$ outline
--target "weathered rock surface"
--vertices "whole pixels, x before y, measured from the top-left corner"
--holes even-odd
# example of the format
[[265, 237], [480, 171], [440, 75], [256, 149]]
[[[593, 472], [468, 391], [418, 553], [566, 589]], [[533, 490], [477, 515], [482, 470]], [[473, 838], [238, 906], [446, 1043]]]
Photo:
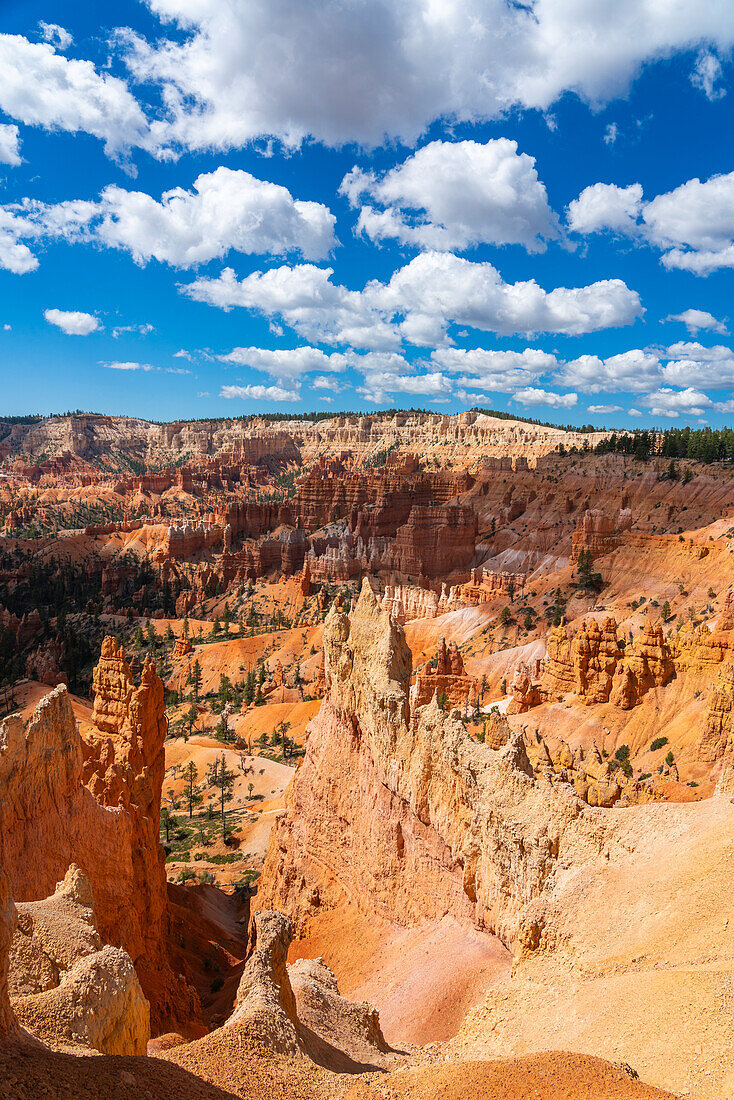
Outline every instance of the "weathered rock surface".
[[444, 638], [440, 638], [438, 645], [435, 661], [428, 663], [418, 670], [410, 695], [411, 712], [415, 715], [417, 709], [429, 703], [435, 694], [443, 707], [475, 706], [478, 696], [478, 684], [474, 678], [467, 676], [460, 651], [453, 640], [447, 647]]
[[[307, 1035], [306, 1045], [312, 1056], [324, 1064], [332, 1060], [334, 1069], [373, 1068], [384, 1064], [389, 1049], [381, 1030], [378, 1012], [373, 1006], [365, 1002], [352, 1002], [341, 996], [335, 974], [319, 959], [301, 959], [288, 966], [288, 974], [295, 999], [299, 1026], [302, 1033]], [[333, 1053], [334, 1048], [347, 1057], [341, 1065]]]
[[470, 507], [443, 505], [413, 505], [406, 523], [398, 528], [387, 562], [388, 567], [407, 576], [420, 577], [439, 577], [467, 567], [474, 556], [477, 530], [477, 517]]
[[411, 723], [408, 697], [411, 657], [401, 627], [380, 608], [367, 582], [351, 619], [341, 612], [330, 611], [324, 638], [328, 694], [308, 733], [306, 757], [293, 782], [286, 812], [273, 831], [257, 902], [289, 913], [299, 929], [321, 908], [349, 900], [404, 925], [451, 915], [492, 931], [517, 950], [540, 937], [534, 906], [552, 880], [557, 867], [572, 858], [583, 860], [596, 854], [603, 834], [586, 823], [572, 788], [544, 774], [534, 777], [520, 733], [512, 733], [497, 751], [472, 739], [458, 720], [444, 715], [434, 703], [422, 708]]
[[199, 1016], [196, 994], [171, 971], [166, 942], [168, 926], [165, 871], [158, 833], [165, 725], [162, 685], [150, 665], [137, 692], [112, 639], [108, 641], [97, 682], [106, 693], [95, 710], [102, 723], [119, 733], [98, 731], [82, 741], [65, 686], [58, 687], [40, 702], [25, 728], [19, 716], [11, 716], [0, 727], [0, 863], [9, 875], [14, 896], [20, 902], [50, 895], [73, 861], [91, 883], [98, 930], [104, 943], [122, 947], [131, 957], [148, 1000], [154, 1029], [182, 1020], [182, 1025]]
[[268, 1047], [280, 1053], [294, 1054], [303, 1050], [303, 1044], [299, 1034], [295, 999], [288, 976], [287, 955], [293, 934], [292, 922], [280, 912], [259, 911], [254, 917], [255, 947], [247, 962], [238, 987], [234, 1012], [228, 1021], [228, 1025], [239, 1024], [246, 1025], [250, 1031]]
[[10, 952], [9, 967], [9, 987], [12, 1004], [20, 1023], [51, 1045], [80, 1044], [107, 1054], [144, 1054], [150, 1034], [150, 1011], [129, 955], [119, 948], [103, 944], [94, 924], [93, 901], [89, 882], [73, 864], [51, 897], [39, 902], [21, 902], [17, 904], [18, 921]]
[[646, 620], [641, 635], [636, 638], [631, 646], [626, 647], [623, 658], [615, 670], [610, 701], [622, 709], [631, 709], [651, 688], [664, 686], [675, 677], [675, 667], [670, 649], [664, 637], [661, 625]]
[[712, 764], [722, 761], [725, 769], [734, 764], [734, 664], [727, 662], [721, 669], [717, 683], [713, 685], [708, 698], [707, 710], [699, 744], [699, 756], [702, 761]]
[[582, 551], [589, 551], [594, 559], [609, 553], [619, 545], [623, 533], [631, 528], [632, 520], [631, 509], [623, 509], [617, 517], [608, 515], [599, 509], [587, 509], [579, 520], [572, 537], [572, 549], [570, 563], [575, 565]]
[[[575, 635], [571, 638], [565, 623], [551, 629], [547, 642], [547, 654], [537, 694], [537, 700], [559, 700], [572, 691], [587, 705], [608, 701], [625, 710], [633, 708], [651, 688], [663, 686], [675, 677], [676, 671], [673, 655], [663, 633], [662, 626], [646, 620], [641, 634], [623, 649], [618, 640], [616, 621], [609, 616], [600, 627], [596, 620], [583, 621]], [[528, 689], [523, 696], [518, 682], [518, 707], [528, 709], [522, 700], [531, 698]]]

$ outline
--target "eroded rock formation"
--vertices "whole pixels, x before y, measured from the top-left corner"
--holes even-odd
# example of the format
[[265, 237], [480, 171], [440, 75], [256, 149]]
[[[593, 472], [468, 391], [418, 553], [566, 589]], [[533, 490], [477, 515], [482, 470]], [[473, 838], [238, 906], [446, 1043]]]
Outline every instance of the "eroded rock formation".
[[98, 930], [104, 943], [123, 947], [132, 959], [151, 1008], [153, 1030], [198, 1018], [198, 1001], [192, 989], [172, 972], [167, 946], [168, 921], [164, 859], [158, 835], [165, 727], [163, 688], [151, 664], [144, 669], [142, 686], [135, 691], [129, 671], [113, 639], [107, 639], [95, 680], [98, 690], [94, 715], [104, 726], [81, 738], [65, 686], [59, 686], [41, 701], [25, 727], [19, 716], [13, 714], [0, 727], [0, 863], [8, 873], [16, 901], [30, 901], [50, 895], [72, 862], [79, 866], [92, 886]]
[[447, 646], [444, 638], [440, 638], [435, 659], [419, 668], [410, 694], [411, 712], [415, 715], [417, 709], [429, 703], [435, 694], [442, 707], [458, 707], [475, 705], [478, 697], [478, 684], [474, 678], [467, 676], [464, 666], [462, 655], [453, 641]]
[[559, 866], [572, 852], [577, 860], [598, 852], [604, 830], [588, 828], [571, 787], [544, 772], [535, 777], [520, 733], [508, 732], [506, 742], [496, 750], [472, 739], [459, 721], [442, 713], [434, 701], [421, 709], [412, 723], [408, 701], [411, 658], [402, 629], [378, 604], [366, 581], [353, 616], [331, 610], [324, 635], [328, 694], [310, 728], [304, 762], [293, 781], [286, 812], [273, 830], [257, 902], [284, 911], [303, 929], [311, 914], [349, 900], [404, 925], [451, 915], [495, 932], [515, 950], [540, 938], [536, 905]]
[[624, 656], [615, 671], [610, 701], [622, 709], [631, 709], [650, 689], [663, 686], [671, 681], [675, 675], [675, 667], [670, 649], [664, 637], [661, 625], [646, 620], [641, 634], [634, 640], [633, 644], [625, 648]]
[[717, 683], [711, 687], [704, 724], [699, 743], [699, 756], [702, 761], [711, 764], [723, 761], [725, 768], [730, 767], [734, 760], [734, 663], [728, 662], [721, 669]]
[[632, 514], [629, 508], [622, 509], [616, 517], [605, 514], [601, 509], [587, 509], [579, 520], [572, 537], [572, 549], [570, 563], [575, 565], [582, 551], [589, 551], [594, 559], [611, 552], [620, 544], [622, 534], [631, 528]]
[[150, 1034], [150, 1011], [129, 955], [120, 948], [103, 944], [95, 925], [91, 888], [84, 875], [73, 864], [52, 896], [40, 902], [17, 902], [17, 925], [9, 955], [9, 989], [12, 1005], [21, 1024], [49, 1043], [81, 1044], [106, 1054], [144, 1054]]
[[524, 696], [520, 689], [523, 685], [518, 683], [518, 704], [512, 711], [517, 714], [533, 705], [531, 698], [541, 701], [557, 701], [569, 693], [576, 693], [578, 699], [588, 705], [608, 701], [623, 709], [632, 709], [651, 688], [663, 686], [675, 677], [676, 671], [672, 653], [663, 633], [662, 626], [646, 620], [641, 634], [623, 649], [617, 637], [617, 624], [610, 616], [601, 626], [594, 620], [584, 620], [573, 638], [564, 623], [551, 629], [547, 641], [547, 655], [537, 693], [533, 697], [527, 685]]
[[10, 950], [17, 919], [9, 878], [0, 865], [0, 1039], [13, 1032], [17, 1025], [16, 1019], [10, 1002], [8, 986], [8, 977]]
[[247, 1024], [249, 1029], [269, 1047], [279, 1053], [293, 1054], [303, 1049], [303, 1044], [299, 1034], [295, 998], [287, 972], [287, 955], [293, 934], [292, 923], [282, 913], [262, 911], [255, 915], [255, 944], [244, 970], [238, 987], [234, 1011], [228, 1022]]
[[394, 543], [389, 553], [388, 567], [406, 575], [417, 577], [439, 577], [467, 567], [474, 556], [477, 530], [477, 517], [470, 507], [445, 505], [413, 505], [406, 523], [398, 528]]

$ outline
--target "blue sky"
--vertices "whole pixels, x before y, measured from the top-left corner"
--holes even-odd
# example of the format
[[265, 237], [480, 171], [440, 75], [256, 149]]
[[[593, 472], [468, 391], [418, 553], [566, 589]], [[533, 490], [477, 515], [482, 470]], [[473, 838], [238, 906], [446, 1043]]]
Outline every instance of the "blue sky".
[[732, 423], [734, 419], [734, 165], [732, 156], [734, 5], [681, 0], [666, 13], [652, 0], [510, 3], [503, 0], [229, 0], [122, 0], [111, 9], [85, 2], [48, 4], [7, 0], [0, 6], [0, 374], [5, 415], [79, 408], [163, 419], [320, 410], [426, 407], [445, 413], [480, 405], [559, 422], [641, 427]]

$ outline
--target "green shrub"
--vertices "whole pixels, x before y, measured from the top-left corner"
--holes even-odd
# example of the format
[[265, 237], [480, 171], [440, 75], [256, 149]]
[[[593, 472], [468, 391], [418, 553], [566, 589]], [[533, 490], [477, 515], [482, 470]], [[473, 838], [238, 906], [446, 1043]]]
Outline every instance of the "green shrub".
[[650, 751], [654, 752], [657, 751], [663, 747], [668, 744], [668, 737], [662, 736], [654, 739], [651, 743], [650, 747]]

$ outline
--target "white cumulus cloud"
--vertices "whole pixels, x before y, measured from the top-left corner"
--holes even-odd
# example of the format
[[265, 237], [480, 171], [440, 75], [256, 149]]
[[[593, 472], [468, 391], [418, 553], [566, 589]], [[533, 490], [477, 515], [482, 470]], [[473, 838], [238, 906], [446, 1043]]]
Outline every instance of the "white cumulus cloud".
[[687, 270], [695, 274], [706, 275], [721, 268], [734, 266], [734, 173], [711, 176], [708, 180], [691, 179], [669, 192], [659, 195], [647, 202], [643, 201], [641, 185], [635, 183], [623, 188], [615, 185], [598, 183], [587, 187], [568, 206], [568, 225], [571, 230], [584, 234], [608, 231], [635, 237], [660, 250], [664, 267]]
[[156, 369], [153, 365], [132, 361], [114, 361], [102, 363], [105, 368], [118, 371], [129, 372], [137, 372], [135, 371], [150, 372]]
[[664, 387], [650, 394], [642, 400], [642, 404], [649, 408], [651, 415], [668, 418], [677, 418], [682, 415], [687, 416], [700, 416], [713, 407], [713, 402], [706, 394], [692, 387], [677, 391]]
[[[7, 233], [8, 243], [27, 250], [9, 270], [33, 270], [25, 240], [60, 240], [93, 243], [129, 252], [137, 263], [143, 265], [153, 259], [181, 268], [192, 267], [233, 252], [283, 255], [293, 252], [308, 258], [324, 258], [335, 244], [333, 214], [321, 203], [296, 201], [285, 187], [258, 179], [247, 172], [221, 167], [198, 176], [191, 191], [179, 187], [163, 193], [160, 202], [145, 192], [130, 191], [114, 185], [105, 188], [98, 201], [72, 200], [50, 205], [29, 198], [0, 208], [0, 234]], [[2, 264], [2, 246], [0, 238], [0, 260]]]
[[224, 309], [240, 306], [282, 321], [306, 339], [314, 343], [349, 344], [355, 347], [397, 350], [403, 340], [418, 345], [449, 344], [447, 329], [451, 323], [505, 335], [549, 332], [575, 335], [630, 324], [643, 312], [639, 296], [618, 279], [604, 280], [584, 287], [544, 290], [533, 280], [508, 284], [490, 263], [475, 263], [448, 253], [426, 252], [395, 272], [387, 284], [371, 280], [362, 291], [352, 291], [331, 281], [334, 269], [303, 265], [255, 272], [239, 281], [231, 269], [225, 269], [217, 279], [203, 277], [180, 289], [190, 297]]
[[713, 101], [723, 97], [727, 91], [721, 86], [722, 74], [722, 68], [720, 59], [713, 51], [705, 49], [699, 52], [694, 69], [691, 75], [691, 83], [702, 91], [708, 100]]
[[603, 230], [609, 230], [620, 233], [631, 234], [635, 232], [642, 205], [642, 186], [636, 183], [623, 188], [613, 184], [596, 183], [584, 189], [578, 197], [569, 204], [567, 215], [568, 225], [571, 230], [585, 235]]
[[19, 131], [17, 126], [13, 124], [0, 124], [0, 163], [18, 167], [21, 163], [21, 159], [19, 147]]
[[610, 391], [644, 392], [661, 381], [661, 364], [657, 354], [641, 349], [631, 350], [603, 359], [595, 355], [587, 354], [565, 363], [555, 376], [554, 381], [559, 385], [574, 388], [586, 393], [599, 393]]
[[249, 385], [224, 385], [220, 391], [220, 396], [225, 398], [232, 399], [256, 400], [272, 402], [297, 402], [300, 398], [299, 390], [294, 389], [288, 390], [280, 386], [274, 385], [269, 386], [247, 384]]
[[44, 311], [46, 321], [61, 329], [65, 333], [69, 335], [80, 335], [85, 336], [100, 330], [102, 326], [98, 318], [91, 314], [79, 311], [67, 311], [51, 308]]
[[488, 387], [496, 391], [509, 392], [531, 385], [537, 378], [557, 368], [559, 364], [555, 356], [537, 349], [525, 348], [522, 352], [481, 349], [466, 350], [452, 347], [436, 349], [431, 354], [431, 360], [449, 373], [462, 372], [457, 382], [464, 389]]
[[267, 373], [279, 380], [292, 380], [312, 371], [329, 371], [340, 372], [345, 370], [347, 363], [346, 357], [339, 353], [327, 354], [316, 348], [304, 346], [294, 349], [270, 349], [254, 347], [236, 347], [228, 354], [217, 357], [226, 364], [245, 366]]
[[[134, 79], [160, 85], [165, 111], [155, 126], [161, 140], [192, 149], [227, 149], [266, 135], [297, 145], [308, 136], [336, 145], [352, 142], [379, 145], [389, 136], [412, 144], [433, 120], [472, 121], [502, 117], [514, 107], [546, 110], [565, 92], [571, 91], [594, 106], [623, 94], [645, 63], [683, 50], [726, 51], [734, 44], [734, 13], [730, 0], [678, 0], [674, 5], [647, 0], [611, 5], [605, 0], [577, 0], [572, 4], [549, 0], [529, 5], [498, 0], [465, 0], [461, 3], [438, 3], [433, 0], [286, 0], [255, 0], [148, 0], [148, 7], [172, 28], [170, 36], [152, 42], [130, 31], [120, 36]], [[715, 86], [716, 75], [700, 53], [695, 72], [705, 91]]]
[[343, 179], [340, 189], [356, 207], [366, 195], [381, 206], [380, 210], [371, 205], [361, 205], [357, 229], [374, 240], [397, 238], [401, 243], [427, 249], [462, 250], [481, 243], [522, 245], [532, 252], [545, 248], [544, 240], [558, 236], [557, 218], [548, 205], [546, 189], [538, 177], [533, 157], [518, 152], [517, 142], [502, 138], [481, 143], [474, 141], [435, 141], [420, 149], [394, 168], [379, 176], [356, 167]]
[[0, 34], [0, 109], [9, 117], [27, 125], [71, 132], [86, 132], [102, 140], [109, 155], [117, 155], [134, 146], [152, 150], [155, 144], [142, 109], [123, 81], [111, 75], [98, 73], [91, 61], [67, 58], [57, 53], [52, 42], [32, 42], [20, 35]]
[[710, 330], [724, 335], [727, 331], [725, 323], [719, 320], [708, 311], [690, 308], [680, 313], [668, 316], [665, 321], [676, 321], [684, 324], [691, 334], [695, 335], [699, 330]]
[[43, 39], [57, 48], [61, 50], [66, 50], [73, 44], [73, 37], [70, 32], [60, 25], [46, 22], [40, 21], [38, 25]]
[[512, 400], [527, 406], [538, 406], [542, 405], [557, 408], [572, 408], [578, 403], [578, 396], [576, 392], [562, 394], [535, 387], [529, 387], [516, 392]]

